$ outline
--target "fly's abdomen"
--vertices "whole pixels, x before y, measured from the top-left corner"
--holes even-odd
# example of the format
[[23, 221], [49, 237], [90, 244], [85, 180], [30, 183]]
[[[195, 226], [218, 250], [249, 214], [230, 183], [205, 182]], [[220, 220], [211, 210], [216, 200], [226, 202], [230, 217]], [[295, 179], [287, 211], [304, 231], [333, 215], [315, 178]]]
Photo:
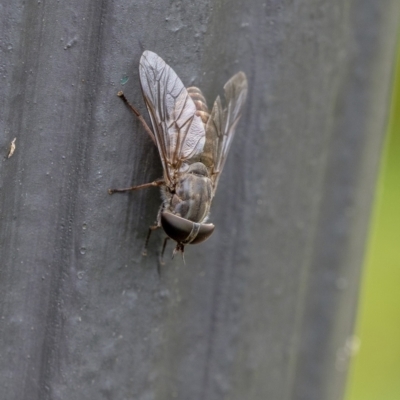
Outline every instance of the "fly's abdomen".
[[196, 87], [193, 87], [195, 86], [187, 88], [187, 90], [189, 95], [195, 103], [197, 111], [203, 122], [203, 123], [205, 127], [207, 123], [210, 115], [208, 108], [207, 103], [200, 89]]

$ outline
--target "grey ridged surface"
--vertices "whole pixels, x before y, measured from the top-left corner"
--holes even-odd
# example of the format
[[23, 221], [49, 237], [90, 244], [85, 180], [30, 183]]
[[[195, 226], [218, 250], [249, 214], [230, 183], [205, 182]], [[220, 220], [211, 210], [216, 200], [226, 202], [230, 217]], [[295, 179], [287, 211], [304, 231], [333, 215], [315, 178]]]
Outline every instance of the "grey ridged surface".
[[[352, 331], [365, 242], [380, 153], [386, 125], [400, 8], [396, 0], [377, 2], [372, 0], [226, 1], [171, 2], [72, 0], [65, 2], [4, 0], [0, 8], [1, 91], [0, 144], [4, 157], [12, 138], [17, 137], [14, 156], [0, 161], [0, 316], [0, 398], [10, 400], [108, 399], [255, 400], [337, 400], [343, 395], [347, 364], [345, 344]], [[153, 50], [170, 63], [186, 85], [201, 85], [210, 104], [230, 76], [242, 69], [250, 80], [248, 101], [213, 205], [211, 219], [217, 226], [213, 237], [203, 244], [187, 248], [185, 267], [179, 258], [167, 263], [159, 278], [156, 266], [162, 234], [153, 234], [146, 259], [140, 255], [149, 224], [154, 221], [160, 201], [157, 189], [110, 197], [106, 191], [110, 187], [149, 182], [161, 175], [161, 163], [150, 139], [115, 94], [121, 89], [144, 112], [138, 79], [138, 62], [143, 49]]]

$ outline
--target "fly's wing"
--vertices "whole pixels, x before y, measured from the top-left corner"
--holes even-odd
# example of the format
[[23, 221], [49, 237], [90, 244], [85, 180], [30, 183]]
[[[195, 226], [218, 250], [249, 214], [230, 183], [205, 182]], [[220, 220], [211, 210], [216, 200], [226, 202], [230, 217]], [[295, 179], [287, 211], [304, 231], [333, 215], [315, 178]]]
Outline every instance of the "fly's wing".
[[203, 154], [202, 159], [211, 172], [215, 194], [219, 178], [222, 171], [235, 133], [236, 127], [241, 116], [242, 111], [247, 95], [247, 80], [246, 76], [242, 71], [235, 75], [226, 83], [224, 87], [227, 108], [223, 109], [219, 95], [215, 102], [209, 119], [206, 128], [206, 141]]
[[164, 170], [167, 186], [173, 180], [174, 172], [179, 169], [182, 163], [194, 157], [203, 151], [205, 140], [205, 130], [200, 116], [196, 115], [196, 107], [179, 77], [159, 56], [152, 52], [146, 50], [141, 56], [139, 68], [140, 78], [143, 95], [149, 112]]

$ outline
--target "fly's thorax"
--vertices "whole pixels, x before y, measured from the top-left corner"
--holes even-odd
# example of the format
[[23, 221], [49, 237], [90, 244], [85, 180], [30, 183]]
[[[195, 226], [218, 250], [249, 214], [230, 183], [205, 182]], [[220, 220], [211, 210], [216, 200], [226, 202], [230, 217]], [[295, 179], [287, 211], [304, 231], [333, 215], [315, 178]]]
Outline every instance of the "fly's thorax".
[[207, 168], [201, 162], [197, 162], [190, 165], [187, 172], [181, 174], [175, 187], [174, 193], [165, 193], [165, 208], [174, 214], [194, 222], [203, 222], [208, 216], [212, 198], [212, 182], [209, 176]]

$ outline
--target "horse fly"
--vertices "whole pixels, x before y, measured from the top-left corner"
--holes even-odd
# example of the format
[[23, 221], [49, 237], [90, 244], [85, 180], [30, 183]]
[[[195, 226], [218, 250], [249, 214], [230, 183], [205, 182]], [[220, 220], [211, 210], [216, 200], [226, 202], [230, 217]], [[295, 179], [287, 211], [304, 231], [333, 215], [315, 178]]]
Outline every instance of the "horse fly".
[[151, 232], [161, 226], [167, 235], [161, 253], [161, 264], [167, 240], [171, 238], [177, 243], [173, 253], [181, 252], [183, 258], [184, 246], [188, 244], [196, 244], [205, 241], [214, 232], [214, 225], [207, 222], [211, 204], [217, 188], [219, 179], [224, 166], [247, 95], [247, 76], [242, 72], [235, 74], [224, 86], [226, 102], [224, 107], [219, 96], [215, 101], [210, 114], [203, 93], [196, 87], [185, 88], [181, 80], [169, 65], [155, 53], [145, 50], [141, 57], [139, 67], [140, 81], [143, 95], [150, 117], [153, 130], [151, 130], [138, 110], [130, 104], [122, 92], [117, 93], [137, 116], [158, 149], [163, 168], [163, 178], [144, 184], [122, 189], [109, 189], [109, 193], [123, 192], [155, 186], [161, 188], [162, 200], [155, 225], [149, 227], [144, 250], [145, 255]]

